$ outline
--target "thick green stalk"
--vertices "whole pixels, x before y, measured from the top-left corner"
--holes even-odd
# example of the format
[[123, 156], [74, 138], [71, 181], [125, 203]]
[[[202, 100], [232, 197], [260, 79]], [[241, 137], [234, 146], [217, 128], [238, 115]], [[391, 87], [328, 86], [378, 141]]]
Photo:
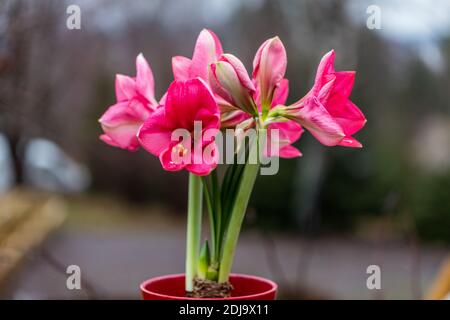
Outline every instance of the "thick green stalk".
[[[222, 249], [222, 254], [220, 262], [218, 283], [223, 283], [228, 281], [234, 257], [234, 254], [243, 220], [246, 212], [247, 207], [259, 169], [259, 164], [253, 164], [247, 163], [242, 174], [241, 180], [239, 184], [234, 205], [232, 209], [226, 231]], [[251, 148], [250, 154], [253, 152], [257, 152], [257, 143], [255, 142]]]
[[188, 293], [193, 291], [193, 280], [196, 276], [200, 242], [202, 213], [202, 182], [200, 177], [190, 173], [189, 178], [188, 205], [187, 235], [186, 259], [185, 281], [185, 289]]

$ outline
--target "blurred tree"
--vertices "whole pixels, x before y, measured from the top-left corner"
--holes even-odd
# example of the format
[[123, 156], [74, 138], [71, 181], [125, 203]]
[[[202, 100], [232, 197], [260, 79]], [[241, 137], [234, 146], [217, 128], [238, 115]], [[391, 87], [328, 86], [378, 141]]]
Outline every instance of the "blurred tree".
[[6, 136], [10, 148], [16, 184], [22, 184], [24, 180], [24, 145], [34, 137], [46, 137], [57, 143], [75, 157], [80, 150], [76, 142], [79, 135], [79, 126], [90, 95], [89, 84], [86, 79], [90, 72], [90, 67], [97, 62], [92, 52], [96, 45], [82, 46], [80, 42], [80, 35], [65, 28], [65, 2], [52, 0], [33, 1], [27, 0], [10, 0], [0, 2], [1, 19], [4, 24], [4, 36], [1, 41], [1, 58], [2, 64], [0, 82], [0, 132]]

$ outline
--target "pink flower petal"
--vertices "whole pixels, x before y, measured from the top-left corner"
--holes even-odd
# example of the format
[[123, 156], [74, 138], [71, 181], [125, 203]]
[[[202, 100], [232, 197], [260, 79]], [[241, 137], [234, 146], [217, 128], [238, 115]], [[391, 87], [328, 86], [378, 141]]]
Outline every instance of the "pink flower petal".
[[339, 124], [343, 129], [344, 133], [348, 136], [350, 136], [354, 134], [363, 128], [367, 120], [361, 110], [354, 104], [349, 100], [345, 98], [338, 94], [334, 94], [328, 101], [327, 109], [330, 114]]
[[256, 90], [254, 85], [248, 74], [247, 70], [243, 64], [238, 58], [231, 54], [223, 54], [221, 60], [228, 62], [233, 68], [242, 86], [248, 90], [248, 91], [252, 92]]
[[109, 107], [101, 117], [99, 121], [101, 124], [109, 127], [113, 127], [118, 126], [125, 122], [138, 122], [135, 116], [128, 107], [128, 102], [121, 102], [116, 104]]
[[259, 93], [260, 101], [257, 102], [263, 105], [271, 104], [274, 92], [277, 87], [284, 77], [286, 71], [287, 61], [286, 52], [282, 42], [278, 37], [276, 37], [266, 41], [257, 51], [253, 64], [254, 69], [253, 74], [253, 78], [255, 79]]
[[280, 149], [279, 156], [279, 157], [289, 159], [299, 157], [303, 156], [302, 155], [302, 153], [296, 148], [290, 145], [286, 146], [284, 146], [284, 147]]
[[136, 116], [136, 112], [130, 108], [127, 102], [123, 102], [112, 106], [105, 112], [99, 120], [105, 133], [110, 139], [103, 137], [102, 140], [111, 145], [120, 147], [121, 148], [129, 150], [136, 150], [139, 146], [136, 136], [136, 134], [143, 121], [141, 118]]
[[270, 106], [274, 107], [278, 105], [284, 105], [286, 102], [288, 96], [289, 90], [289, 83], [288, 79], [284, 78], [279, 84], [276, 88], [273, 96], [272, 105]]
[[220, 40], [216, 34], [211, 30], [210, 29], [206, 29], [210, 34], [213, 37], [214, 41], [217, 58], [219, 58], [223, 53], [223, 49]]
[[164, 170], [169, 171], [179, 171], [185, 168], [186, 164], [181, 161], [179, 162], [175, 162], [172, 160], [173, 148], [175, 146], [170, 146], [164, 150], [159, 156], [160, 161], [162, 166]]
[[203, 120], [196, 117], [197, 113], [201, 110], [206, 110], [217, 117], [218, 121], [220, 121], [218, 107], [213, 95], [204, 82], [198, 78], [185, 81], [187, 82], [176, 81], [172, 83], [168, 90], [165, 107], [167, 121], [169, 121], [174, 128], [184, 128], [188, 130], [193, 130], [194, 121], [199, 120], [199, 121]]
[[274, 139], [274, 130], [278, 130], [278, 150], [271, 150], [275, 148], [275, 146], [272, 148], [269, 140], [266, 147], [266, 155], [274, 156], [278, 156], [284, 158], [291, 158], [301, 156], [301, 152], [290, 144], [294, 143], [302, 136], [303, 130], [301, 126], [297, 123], [293, 121], [288, 121], [286, 122], [274, 123], [269, 125], [268, 132], [268, 139]]
[[303, 106], [298, 109], [296, 114], [297, 120], [302, 126], [308, 129], [313, 136], [323, 144], [327, 146], [334, 146], [339, 144], [345, 136], [342, 128], [328, 112], [324, 106], [319, 102], [317, 98], [313, 97], [307, 100]]
[[354, 138], [352, 137], [346, 137], [338, 144], [341, 146], [355, 148], [361, 148], [363, 147], [361, 143]]
[[258, 49], [253, 60], [253, 78], [256, 78], [257, 74], [258, 74], [261, 60], [262, 53], [263, 51], [270, 42], [273, 39], [269, 39], [264, 42], [263, 43]]
[[[245, 77], [242, 73], [246, 71], [240, 70], [236, 70], [233, 65], [225, 60], [221, 60], [211, 65], [211, 73], [210, 82], [212, 87], [216, 94], [220, 96], [232, 105], [249, 113], [253, 113], [256, 107], [253, 101], [252, 96], [254, 89], [253, 85], [248, 76], [247, 79], [241, 80], [240, 77]], [[251, 88], [248, 87], [250, 84]]]
[[141, 52], [136, 59], [136, 70], [137, 68], [136, 85], [137, 91], [149, 101], [153, 106], [157, 105], [156, 101], [154, 97], [154, 80], [152, 71], [148, 63]]
[[175, 80], [180, 80], [184, 81], [189, 79], [190, 78], [190, 69], [192, 62], [189, 58], [181, 56], [176, 56], [172, 58], [172, 68]]
[[324, 84], [330, 80], [330, 75], [334, 75], [334, 68], [335, 52], [336, 51], [332, 50], [331, 51], [324, 55], [319, 64], [317, 72], [314, 86], [312, 91], [316, 95], [317, 95], [319, 91], [324, 85]]
[[133, 151], [137, 150], [139, 147], [139, 143], [137, 139], [135, 134], [139, 128], [139, 124], [126, 124], [113, 128], [103, 127], [104, 133], [110, 138], [108, 139], [102, 138], [102, 140], [110, 145], [114, 146], [119, 147], [126, 150]]
[[158, 108], [144, 123], [139, 130], [137, 136], [142, 147], [150, 153], [154, 155], [159, 157], [161, 153], [165, 150], [170, 146], [172, 142], [171, 137], [173, 129], [167, 125], [167, 122], [164, 108]]
[[115, 87], [116, 95], [117, 102], [122, 102], [133, 98], [136, 94], [136, 87], [134, 79], [125, 75], [117, 74], [116, 77]]
[[223, 113], [222, 111], [221, 116], [221, 127], [224, 128], [233, 128], [240, 123], [250, 118], [251, 116], [247, 113], [240, 110], [236, 110], [234, 111]]
[[275, 123], [271, 125], [271, 129], [276, 129], [280, 130], [280, 139], [286, 143], [281, 145], [283, 145], [291, 144], [300, 139], [300, 138], [304, 130], [303, 129], [299, 124], [293, 121], [286, 121], [288, 122]]
[[[210, 144], [206, 145], [203, 151], [202, 160], [201, 158], [201, 163], [195, 163], [192, 160], [191, 164], [186, 165], [186, 169], [190, 172], [197, 175], [202, 176], [208, 175], [210, 172], [216, 168], [218, 163], [219, 157], [219, 151], [217, 146], [215, 142], [211, 142]], [[211, 151], [209, 153], [205, 151]]]
[[104, 142], [112, 146], [116, 147], [120, 147], [120, 145], [119, 145], [112, 140], [108, 135], [104, 134], [103, 134], [98, 138]]
[[335, 86], [334, 90], [342, 95], [346, 98], [350, 98], [349, 97], [352, 91], [355, 79], [355, 71], [344, 71], [342, 72], [336, 72], [335, 75], [336, 77]]
[[217, 61], [222, 53], [222, 48], [220, 42], [217, 37], [212, 31], [204, 29], [201, 32], [197, 40], [192, 58], [192, 62], [190, 70], [190, 78], [199, 77], [204, 80], [208, 80], [208, 68], [211, 63]]

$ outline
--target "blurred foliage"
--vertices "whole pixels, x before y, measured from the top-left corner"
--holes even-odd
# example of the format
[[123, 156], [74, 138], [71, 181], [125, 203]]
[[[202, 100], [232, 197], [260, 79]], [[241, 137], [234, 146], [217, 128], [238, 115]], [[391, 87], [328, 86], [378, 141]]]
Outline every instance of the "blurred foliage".
[[443, 242], [450, 242], [450, 195], [450, 171], [445, 174], [439, 175], [427, 175], [418, 177], [416, 184], [412, 187], [410, 199], [412, 204], [410, 208], [418, 235], [425, 239]]
[[281, 159], [279, 172], [275, 175], [259, 176], [254, 191], [254, 196], [251, 205], [256, 211], [261, 224], [273, 228], [285, 228], [288, 226], [292, 226], [295, 221], [291, 206], [290, 200], [293, 196], [292, 177], [296, 165], [295, 161], [289, 161], [289, 159]]

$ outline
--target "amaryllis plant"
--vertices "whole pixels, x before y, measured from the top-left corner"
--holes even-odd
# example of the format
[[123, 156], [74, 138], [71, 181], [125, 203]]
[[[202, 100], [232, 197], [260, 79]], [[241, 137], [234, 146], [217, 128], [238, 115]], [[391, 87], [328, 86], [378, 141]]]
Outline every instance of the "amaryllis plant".
[[[321, 143], [326, 146], [363, 147], [353, 136], [365, 125], [365, 117], [358, 107], [349, 100], [356, 73], [352, 71], [334, 71], [335, 51], [330, 51], [320, 61], [314, 83], [310, 91], [295, 103], [286, 105], [290, 83], [285, 77], [287, 62], [286, 51], [280, 39], [276, 37], [266, 40], [257, 51], [253, 63], [253, 71], [250, 77], [242, 62], [232, 54], [224, 53], [219, 39], [212, 31], [203, 30], [198, 37], [192, 58], [178, 56], [171, 58], [174, 80], [159, 101], [154, 96], [154, 78], [150, 66], [141, 53], [136, 60], [136, 77], [116, 75], [116, 103], [110, 107], [99, 120], [105, 133], [99, 137], [107, 144], [127, 150], [134, 151], [141, 147], [151, 154], [158, 157], [164, 170], [171, 171], [189, 170], [186, 272], [186, 292], [190, 295], [201, 297], [227, 296], [232, 288], [228, 282], [238, 237], [251, 193], [263, 161], [274, 157], [293, 158], [301, 156], [301, 152], [293, 145], [306, 129]], [[200, 239], [203, 204], [205, 204], [209, 222], [209, 238], [201, 246]], [[232, 139], [230, 149], [228, 145], [227, 137]]]

